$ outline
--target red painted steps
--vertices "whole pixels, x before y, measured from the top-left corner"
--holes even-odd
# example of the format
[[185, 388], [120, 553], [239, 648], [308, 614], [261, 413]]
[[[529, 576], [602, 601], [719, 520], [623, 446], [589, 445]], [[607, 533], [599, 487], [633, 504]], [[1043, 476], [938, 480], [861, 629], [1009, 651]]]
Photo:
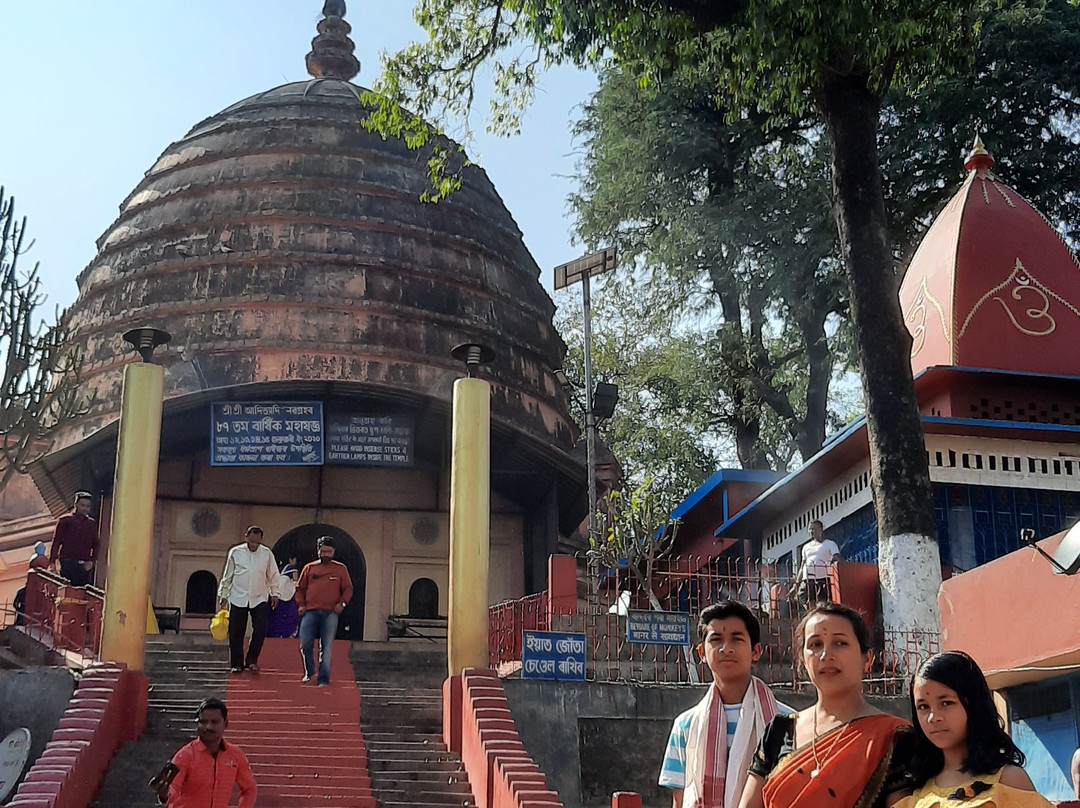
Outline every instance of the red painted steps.
[[360, 724], [360, 695], [349, 660], [349, 642], [335, 642], [330, 685], [323, 687], [301, 682], [302, 666], [296, 639], [267, 639], [260, 657], [258, 674], [249, 672], [230, 676], [227, 693], [230, 723], [226, 738], [238, 744], [247, 755], [259, 787], [257, 803], [261, 808], [318, 806], [322, 808], [377, 808], [367, 769], [367, 754]]

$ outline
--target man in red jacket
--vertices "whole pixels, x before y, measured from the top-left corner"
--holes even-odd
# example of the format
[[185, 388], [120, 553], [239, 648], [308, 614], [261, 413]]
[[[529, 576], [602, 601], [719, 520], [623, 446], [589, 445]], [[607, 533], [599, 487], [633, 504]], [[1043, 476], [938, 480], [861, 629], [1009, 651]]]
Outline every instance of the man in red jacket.
[[90, 493], [82, 491], [75, 494], [73, 508], [73, 512], [60, 517], [55, 526], [49, 558], [50, 566], [59, 560], [61, 575], [74, 586], [86, 586], [92, 583], [92, 572], [98, 549], [98, 535], [97, 522], [89, 515], [93, 498]]
[[303, 682], [308, 682], [315, 673], [314, 650], [314, 641], [317, 635], [320, 640], [320, 660], [318, 670], [317, 682], [321, 687], [329, 684], [333, 641], [336, 634], [339, 616], [353, 595], [353, 586], [347, 569], [344, 564], [333, 560], [335, 549], [333, 537], [323, 535], [317, 541], [319, 559], [306, 565], [302, 571], [296, 588], [295, 599], [301, 619], [299, 635], [304, 668]]

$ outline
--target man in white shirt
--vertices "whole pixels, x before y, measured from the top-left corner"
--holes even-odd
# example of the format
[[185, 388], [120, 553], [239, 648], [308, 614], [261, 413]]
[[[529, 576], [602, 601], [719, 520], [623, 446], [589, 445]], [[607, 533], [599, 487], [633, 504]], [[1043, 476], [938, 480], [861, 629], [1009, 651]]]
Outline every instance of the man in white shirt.
[[[277, 581], [280, 573], [271, 550], [262, 544], [263, 532], [259, 526], [249, 526], [245, 533], [245, 542], [232, 548], [227, 557], [218, 592], [221, 609], [229, 609], [230, 668], [232, 673], [240, 673], [246, 668], [254, 672], [258, 671], [257, 661], [265, 638], [270, 608], [276, 607], [278, 600]], [[245, 659], [244, 652], [244, 641], [249, 613], [251, 618], [252, 634]]]
[[810, 540], [802, 548], [802, 562], [797, 574], [799, 598], [804, 605], [811, 606], [819, 602], [831, 600], [830, 567], [840, 556], [840, 549], [833, 540], [823, 540], [823, 523], [819, 520], [813, 520], [809, 525]]

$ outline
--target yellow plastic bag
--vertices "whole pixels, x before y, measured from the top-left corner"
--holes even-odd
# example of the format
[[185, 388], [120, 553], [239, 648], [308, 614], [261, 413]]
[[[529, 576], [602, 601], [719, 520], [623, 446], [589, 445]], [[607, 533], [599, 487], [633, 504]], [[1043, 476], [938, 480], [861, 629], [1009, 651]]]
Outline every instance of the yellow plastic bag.
[[215, 614], [210, 623], [210, 632], [214, 640], [223, 641], [228, 638], [229, 615], [228, 610], [222, 609]]

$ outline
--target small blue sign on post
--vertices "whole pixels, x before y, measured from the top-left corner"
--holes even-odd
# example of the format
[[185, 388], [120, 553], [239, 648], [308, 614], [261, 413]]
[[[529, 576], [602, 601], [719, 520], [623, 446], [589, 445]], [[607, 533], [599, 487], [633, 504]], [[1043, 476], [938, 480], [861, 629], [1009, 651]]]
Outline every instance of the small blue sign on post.
[[523, 634], [522, 649], [522, 678], [564, 681], [584, 681], [586, 673], [586, 638], [584, 634], [524, 630]]
[[635, 610], [629, 610], [627, 614], [627, 641], [631, 643], [644, 644], [689, 646], [691, 642], [691, 617], [688, 613]]

